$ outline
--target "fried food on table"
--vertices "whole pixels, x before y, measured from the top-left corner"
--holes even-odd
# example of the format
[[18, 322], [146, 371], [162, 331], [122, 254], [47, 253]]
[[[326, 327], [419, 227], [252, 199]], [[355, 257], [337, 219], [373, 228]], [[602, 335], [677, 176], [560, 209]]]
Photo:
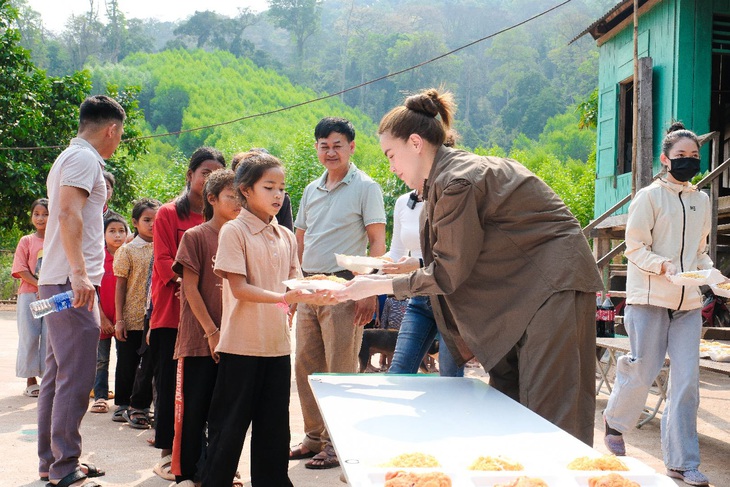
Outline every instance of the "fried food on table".
[[469, 468], [469, 470], [484, 471], [519, 471], [524, 470], [523, 464], [501, 457], [481, 456]]
[[439, 467], [441, 466], [437, 459], [433, 456], [428, 454], [416, 452], [417, 453], [407, 453], [398, 455], [382, 466], [389, 467], [410, 468], [435, 467]]
[[616, 473], [612, 473], [610, 474], [598, 477], [593, 477], [589, 478], [589, 487], [641, 487], [639, 483], [630, 480]]
[[384, 487], [451, 487], [452, 483], [449, 476], [440, 472], [433, 472], [417, 473], [411, 472], [398, 471], [394, 472], [387, 472]]
[[577, 458], [568, 464], [567, 468], [571, 470], [590, 471], [629, 471], [628, 467], [615, 456], [613, 455], [604, 455], [600, 457], [581, 457]]

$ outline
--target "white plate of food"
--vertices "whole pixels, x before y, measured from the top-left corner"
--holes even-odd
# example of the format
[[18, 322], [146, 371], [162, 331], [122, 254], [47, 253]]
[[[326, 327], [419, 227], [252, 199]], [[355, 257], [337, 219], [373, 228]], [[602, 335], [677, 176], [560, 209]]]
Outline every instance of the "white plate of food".
[[344, 289], [347, 281], [345, 279], [335, 276], [320, 274], [317, 274], [299, 279], [291, 279], [282, 282], [290, 289], [300, 289], [316, 291], [319, 290], [332, 290], [334, 291]]
[[726, 282], [721, 282], [710, 286], [714, 294], [723, 297], [730, 298], [730, 281], [724, 281]]
[[352, 272], [363, 274], [369, 273], [376, 269], [380, 269], [387, 263], [392, 262], [389, 260], [381, 257], [359, 256], [352, 256], [340, 254], [335, 254], [336, 260], [338, 265]]
[[713, 285], [724, 281], [727, 279], [717, 269], [711, 268], [713, 269], [697, 270], [684, 272], [669, 276], [669, 280], [675, 285], [690, 286]]

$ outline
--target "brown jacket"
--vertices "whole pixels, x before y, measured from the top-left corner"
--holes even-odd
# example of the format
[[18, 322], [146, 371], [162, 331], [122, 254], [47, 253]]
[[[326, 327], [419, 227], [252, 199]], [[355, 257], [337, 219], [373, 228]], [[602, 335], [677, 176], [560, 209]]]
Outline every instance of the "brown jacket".
[[603, 287], [593, 256], [579, 224], [563, 202], [544, 182], [516, 161], [497, 157], [484, 157], [458, 150], [440, 147], [424, 188], [425, 207], [422, 216], [421, 244], [425, 267], [405, 276], [394, 278], [394, 291], [397, 299], [415, 295], [430, 295], [437, 324], [443, 339], [459, 363], [464, 363], [474, 355], [488, 371], [518, 342], [538, 308], [554, 293], [569, 290], [595, 292]]

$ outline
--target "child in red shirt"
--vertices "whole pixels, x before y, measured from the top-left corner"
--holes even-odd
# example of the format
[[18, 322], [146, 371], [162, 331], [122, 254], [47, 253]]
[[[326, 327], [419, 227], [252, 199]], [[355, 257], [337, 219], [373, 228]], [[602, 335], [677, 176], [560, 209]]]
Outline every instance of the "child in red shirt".
[[105, 256], [104, 267], [104, 273], [99, 290], [99, 310], [101, 325], [101, 331], [97, 353], [96, 377], [93, 392], [95, 400], [89, 411], [93, 413], [105, 413], [110, 410], [107, 402], [109, 398], [108, 381], [108, 372], [112, 337], [114, 336], [115, 311], [115, 296], [116, 278], [113, 271], [114, 254], [125, 243], [128, 233], [127, 223], [122, 216], [114, 212], [109, 212], [104, 221]]

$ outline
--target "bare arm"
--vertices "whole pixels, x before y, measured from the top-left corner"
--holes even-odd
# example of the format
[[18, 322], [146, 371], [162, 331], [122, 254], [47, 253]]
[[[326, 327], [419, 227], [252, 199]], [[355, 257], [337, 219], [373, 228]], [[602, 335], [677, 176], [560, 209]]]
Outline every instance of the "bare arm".
[[300, 264], [301, 266], [302, 261], [304, 246], [304, 237], [305, 231], [301, 229], [297, 228], [296, 231], [295, 236], [297, 244], [297, 251]]
[[127, 336], [126, 329], [126, 325], [123, 319], [123, 309], [126, 302], [126, 292], [128, 280], [124, 277], [117, 276], [115, 292], [115, 314], [116, 318], [115, 329], [115, 336], [118, 341], [126, 341]]
[[16, 274], [21, 278], [19, 279], [21, 279], [31, 285], [37, 287], [38, 285], [38, 281], [36, 277], [29, 271], [25, 270], [26, 271], [21, 271]]
[[386, 253], [386, 225], [383, 223], [377, 223], [366, 226], [366, 230], [369, 243], [369, 255], [377, 257]]
[[199, 283], [199, 275], [187, 267], [183, 266], [182, 287], [184, 291], [184, 296], [188, 303], [193, 314], [199, 322], [205, 337], [207, 338], [211, 354], [215, 362], [219, 363], [219, 357], [215, 350], [218, 344], [220, 336], [217, 332], [219, 328], [212, 319], [198, 287]]
[[223, 277], [228, 279], [231, 290], [233, 295], [237, 300], [260, 303], [269, 303], [273, 304], [285, 302], [289, 304], [302, 302], [308, 304], [321, 305], [334, 304], [337, 302], [331, 297], [324, 297], [331, 295], [331, 292], [325, 291], [319, 291], [312, 293], [301, 290], [291, 290], [282, 294], [249, 284], [246, 280], [246, 276], [240, 274], [228, 273]]
[[71, 269], [71, 286], [74, 293], [74, 299], [73, 306], [77, 308], [85, 306], [91, 311], [95, 301], [95, 289], [88, 277], [82, 250], [83, 223], [82, 210], [88, 198], [88, 193], [82, 189], [70, 186], [61, 186], [59, 196], [59, 230], [62, 246]]

